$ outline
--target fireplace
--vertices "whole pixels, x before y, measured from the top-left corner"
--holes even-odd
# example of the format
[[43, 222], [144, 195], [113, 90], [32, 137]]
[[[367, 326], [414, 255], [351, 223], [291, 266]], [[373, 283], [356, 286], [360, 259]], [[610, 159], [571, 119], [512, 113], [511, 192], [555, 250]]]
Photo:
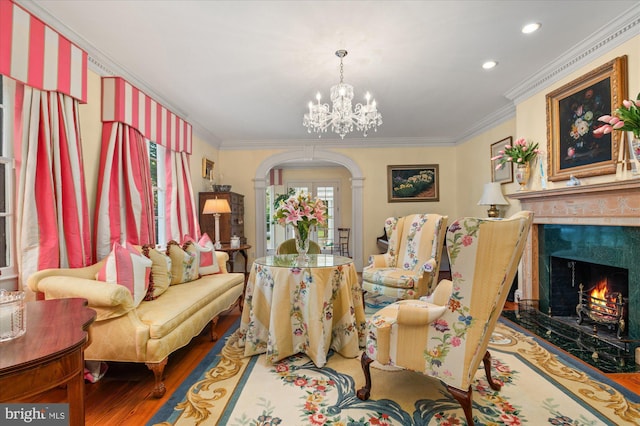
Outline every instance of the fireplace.
[[[603, 274], [609, 274], [622, 283], [620, 291], [627, 300], [625, 316], [626, 328], [623, 338], [633, 341], [632, 350], [640, 344], [640, 179], [633, 179], [573, 187], [563, 187], [539, 191], [519, 192], [508, 196], [521, 202], [521, 209], [534, 211], [533, 228], [529, 235], [523, 258], [518, 289], [520, 299], [539, 300], [539, 310], [545, 314], [577, 316], [575, 308], [579, 302], [579, 280], [583, 283], [585, 289], [596, 284], [586, 279]], [[575, 262], [579, 278], [574, 278], [574, 287], [567, 293], [551, 284], [553, 274], [564, 275], [564, 282], [571, 282], [571, 262]], [[636, 359], [640, 358], [640, 347], [636, 351]]]
[[[628, 326], [628, 269], [567, 258], [551, 256], [549, 274], [549, 302], [548, 313], [553, 316], [574, 318], [578, 324], [593, 324], [593, 333], [613, 333], [619, 338], [627, 334]], [[541, 292], [548, 291], [541, 288]]]

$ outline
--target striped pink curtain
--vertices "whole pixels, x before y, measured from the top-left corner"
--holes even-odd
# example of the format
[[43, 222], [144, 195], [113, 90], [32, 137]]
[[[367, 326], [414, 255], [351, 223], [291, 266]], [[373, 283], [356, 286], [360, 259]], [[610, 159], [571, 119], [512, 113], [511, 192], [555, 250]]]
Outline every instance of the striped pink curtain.
[[16, 166], [16, 246], [18, 268], [23, 287], [29, 275], [38, 270], [56, 267], [82, 267], [92, 263], [89, 218], [81, 146], [78, 111], [78, 101], [64, 94], [38, 90], [12, 80], [6, 79], [14, 100], [13, 119], [14, 142]]
[[165, 207], [166, 229], [167, 240], [171, 240], [182, 241], [183, 235], [188, 235], [195, 239], [199, 238], [200, 232], [198, 218], [198, 213], [195, 207], [195, 203], [191, 181], [190, 174], [189, 154], [185, 152], [179, 152], [168, 149], [165, 159], [166, 183], [166, 203]]
[[117, 122], [104, 122], [103, 127], [102, 143], [95, 215], [96, 258], [101, 259], [110, 253], [113, 242], [128, 242], [136, 245], [155, 244], [153, 202], [153, 197], [149, 159], [145, 140], [141, 133], [131, 126]]

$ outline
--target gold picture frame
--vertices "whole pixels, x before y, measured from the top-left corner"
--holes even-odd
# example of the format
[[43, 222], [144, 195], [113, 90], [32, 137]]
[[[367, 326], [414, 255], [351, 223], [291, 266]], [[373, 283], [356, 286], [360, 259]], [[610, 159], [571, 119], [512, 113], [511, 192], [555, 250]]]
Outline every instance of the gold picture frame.
[[[499, 160], [491, 160], [491, 182], [499, 182], [502, 184], [513, 182], [513, 167], [511, 162], [506, 163], [501, 169], [495, 169], [499, 163]], [[493, 158], [499, 155], [499, 151], [504, 151], [506, 145], [512, 145], [512, 137], [510, 136], [490, 145], [490, 158]]]
[[214, 161], [210, 160], [203, 156], [202, 161], [202, 177], [206, 179], [213, 180]]
[[387, 166], [388, 176], [388, 202], [409, 202], [432, 201], [439, 201], [439, 164], [432, 164], [430, 165], [393, 165]]
[[546, 95], [548, 171], [548, 180], [553, 181], [567, 180], [572, 176], [577, 178], [595, 176], [615, 173], [622, 132], [612, 132], [606, 135], [594, 135], [593, 131], [604, 123], [597, 121], [600, 116], [608, 114], [620, 105], [627, 92], [627, 56], [621, 56], [595, 69]]

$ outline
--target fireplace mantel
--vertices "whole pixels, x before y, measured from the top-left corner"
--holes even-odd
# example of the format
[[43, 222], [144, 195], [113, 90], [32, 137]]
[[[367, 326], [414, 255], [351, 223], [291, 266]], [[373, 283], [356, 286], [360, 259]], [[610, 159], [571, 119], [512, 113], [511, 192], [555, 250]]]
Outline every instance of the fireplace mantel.
[[597, 225], [640, 226], [640, 179], [633, 179], [580, 186], [557, 188], [538, 191], [525, 191], [507, 195], [508, 198], [520, 200], [522, 210], [530, 210], [534, 212], [534, 224], [562, 224]]
[[538, 271], [539, 260], [538, 227], [547, 224], [622, 226], [640, 227], [640, 179], [632, 179], [594, 184], [558, 188], [536, 191], [526, 191], [508, 194], [507, 197], [520, 201], [522, 210], [531, 210], [534, 214], [533, 225], [526, 244], [519, 275], [519, 297], [527, 299], [539, 299], [538, 286], [539, 282]]

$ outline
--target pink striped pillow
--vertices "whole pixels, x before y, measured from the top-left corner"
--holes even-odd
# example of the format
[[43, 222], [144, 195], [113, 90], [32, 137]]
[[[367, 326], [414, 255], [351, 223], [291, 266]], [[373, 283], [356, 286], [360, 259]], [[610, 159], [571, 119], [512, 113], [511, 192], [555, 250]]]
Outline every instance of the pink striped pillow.
[[114, 243], [113, 248], [106, 261], [96, 276], [98, 280], [122, 285], [128, 288], [131, 293], [134, 300], [134, 305], [137, 307], [145, 297], [149, 283], [152, 261], [141, 254], [129, 242], [124, 245]]

